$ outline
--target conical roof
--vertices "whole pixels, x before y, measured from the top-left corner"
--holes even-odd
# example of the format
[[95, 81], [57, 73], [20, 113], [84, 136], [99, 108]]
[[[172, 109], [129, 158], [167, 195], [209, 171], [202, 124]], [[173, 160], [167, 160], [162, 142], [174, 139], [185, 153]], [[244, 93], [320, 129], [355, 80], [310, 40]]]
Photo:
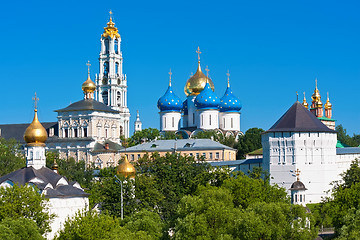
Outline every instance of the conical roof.
[[326, 126], [312, 113], [305, 108], [301, 103], [297, 101], [290, 107], [287, 111], [267, 132], [330, 132], [335, 133], [336, 131], [330, 129]]

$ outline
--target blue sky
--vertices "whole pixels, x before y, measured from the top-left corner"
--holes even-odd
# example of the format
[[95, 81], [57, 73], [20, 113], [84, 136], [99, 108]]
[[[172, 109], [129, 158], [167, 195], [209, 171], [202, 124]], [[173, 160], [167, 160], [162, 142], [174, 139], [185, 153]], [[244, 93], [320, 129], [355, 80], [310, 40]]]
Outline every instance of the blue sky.
[[0, 53], [1, 90], [3, 100], [0, 106], [0, 124], [31, 122], [33, 115], [33, 95], [36, 90], [39, 97], [39, 121], [56, 121], [56, 110], [82, 99], [81, 83], [87, 78], [87, 60], [92, 63], [91, 72], [92, 80], [98, 71], [98, 56], [100, 48], [100, 36], [108, 20], [110, 8], [114, 13], [113, 19], [121, 34], [124, 69], [128, 79], [128, 105], [132, 114], [131, 128], [135, 120], [136, 110], [140, 111], [143, 127], [159, 127], [159, 118], [156, 102], [167, 89], [169, 68], [172, 69], [173, 88], [180, 98], [185, 99], [183, 88], [191, 73], [196, 71], [197, 60], [196, 49], [200, 45], [202, 67], [209, 66], [209, 74], [215, 85], [215, 92], [220, 98], [226, 89], [226, 73], [229, 69], [232, 89], [242, 102], [241, 130], [245, 131], [252, 127], [270, 128], [276, 121], [296, 100], [296, 92], [306, 92], [308, 103], [315, 86], [315, 78], [319, 79], [318, 86], [325, 104], [327, 91], [333, 106], [333, 117], [351, 133], [359, 133], [360, 112], [358, 99], [360, 86], [360, 64], [359, 3], [355, 1], [213, 1], [63, 1], [4, 1], [0, 10]]

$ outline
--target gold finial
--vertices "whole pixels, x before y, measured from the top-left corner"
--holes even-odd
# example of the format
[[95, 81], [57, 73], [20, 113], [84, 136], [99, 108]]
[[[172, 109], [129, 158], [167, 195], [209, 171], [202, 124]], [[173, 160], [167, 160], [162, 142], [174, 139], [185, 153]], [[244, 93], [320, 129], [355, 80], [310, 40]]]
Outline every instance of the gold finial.
[[298, 101], [298, 92], [296, 91], [297, 103]]
[[327, 92], [327, 101], [329, 101], [329, 92]]
[[37, 95], [35, 91], [35, 95], [32, 99], [34, 102], [34, 106], [36, 112], [37, 110], [37, 102], [39, 101], [39, 97], [38, 99]]
[[88, 76], [90, 76], [90, 67], [91, 65], [89, 59], [88, 62], [86, 64], [88, 67]]
[[172, 81], [171, 76], [172, 76], [171, 67], [170, 70], [168, 74], [169, 74], [169, 86], [171, 86], [171, 79]]
[[304, 96], [302, 105], [306, 108], [308, 108], [308, 104], [306, 100], [305, 93], [304, 91], [303, 94]]
[[198, 61], [200, 64], [200, 56], [201, 52], [199, 46], [198, 47], [196, 51], [196, 52], [198, 55]]
[[206, 81], [208, 84], [208, 79], [209, 71], [210, 71], [207, 65], [205, 69], [205, 70], [207, 74], [206, 75], [206, 79], [207, 77]]
[[227, 73], [226, 72], [227, 77], [227, 81], [228, 87], [230, 87], [229, 78], [230, 76], [229, 69]]
[[315, 78], [316, 88], [317, 90], [317, 78]]
[[113, 12], [111, 10], [109, 11], [110, 21], [112, 20], [112, 16]]
[[299, 181], [299, 176], [301, 172], [298, 168], [295, 172], [297, 177], [297, 181]]

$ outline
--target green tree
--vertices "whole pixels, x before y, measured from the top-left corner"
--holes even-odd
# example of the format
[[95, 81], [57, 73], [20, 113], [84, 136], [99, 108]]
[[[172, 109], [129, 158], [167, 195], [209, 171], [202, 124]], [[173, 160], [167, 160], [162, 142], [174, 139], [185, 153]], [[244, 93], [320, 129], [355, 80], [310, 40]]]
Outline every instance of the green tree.
[[356, 147], [360, 144], [356, 141], [358, 138], [355, 134], [354, 136], [354, 139], [348, 135], [346, 130], [341, 124], [337, 126], [336, 127], [337, 135], [337, 139], [344, 144], [348, 145], [352, 147]]
[[23, 218], [20, 217], [15, 219], [11, 218], [7, 218], [3, 219], [0, 223], [0, 239], [5, 240], [11, 240], [15, 239], [22, 240], [40, 240], [44, 239], [42, 236], [38, 227], [34, 221], [29, 219]]
[[141, 131], [135, 132], [130, 138], [126, 140], [126, 147], [129, 147], [137, 145], [142, 143], [142, 141], [150, 141], [160, 137], [160, 133], [158, 129], [152, 128], [146, 128]]
[[261, 133], [265, 131], [264, 130], [260, 128], [251, 128], [246, 131], [244, 135], [240, 136], [238, 143], [238, 148], [237, 159], [244, 159], [246, 154], [262, 147], [261, 142]]
[[0, 138], [0, 176], [3, 176], [14, 171], [26, 166], [26, 162], [25, 158], [21, 153], [21, 146], [15, 139], [5, 140], [4, 138]]
[[58, 235], [55, 239], [60, 240], [96, 240], [100, 239], [105, 240], [149, 240], [154, 239], [143, 231], [137, 231], [133, 232], [125, 227], [120, 226], [120, 223], [118, 219], [105, 214], [98, 214], [92, 211], [88, 212], [77, 213], [77, 215], [72, 218], [67, 220], [64, 225], [64, 229], [60, 231]]
[[355, 240], [359, 239], [360, 233], [360, 209], [350, 208], [352, 209], [349, 209], [347, 214], [344, 216], [343, 220], [344, 224], [339, 230], [339, 235], [338, 240]]
[[72, 157], [68, 159], [61, 159], [58, 152], [51, 151], [47, 151], [46, 154], [46, 165], [48, 168], [52, 168], [54, 161], [56, 161], [58, 165], [58, 171], [60, 175], [64, 176], [70, 181], [75, 181], [79, 183], [82, 187], [84, 187], [88, 188], [90, 185], [93, 178], [93, 172], [94, 168], [90, 166], [86, 166], [86, 164], [84, 160], [77, 161], [73, 158]]
[[41, 233], [44, 233], [50, 230], [49, 223], [52, 217], [47, 212], [46, 200], [44, 196], [34, 187], [30, 185], [21, 186], [13, 185], [15, 186], [4, 188], [0, 188], [0, 220], [7, 218], [25, 218], [33, 220], [39, 228]]

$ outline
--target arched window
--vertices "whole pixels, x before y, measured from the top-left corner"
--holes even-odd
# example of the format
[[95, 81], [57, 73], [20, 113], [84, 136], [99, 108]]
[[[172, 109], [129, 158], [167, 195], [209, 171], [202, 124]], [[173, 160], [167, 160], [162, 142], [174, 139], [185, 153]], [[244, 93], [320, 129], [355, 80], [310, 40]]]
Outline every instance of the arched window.
[[233, 128], [233, 118], [231, 118], [231, 128]]
[[123, 134], [123, 126], [120, 126], [120, 136], [124, 135]]
[[116, 49], [114, 49], [116, 54], [118, 54], [118, 39], [115, 39], [114, 44], [114, 48]]
[[119, 106], [120, 108], [121, 104], [121, 94], [119, 90], [117, 93], [117, 106]]
[[119, 64], [117, 61], [115, 64], [115, 73], [116, 75], [119, 74]]
[[109, 92], [105, 91], [102, 93], [103, 103], [106, 105], [110, 104], [108, 102], [108, 93]]
[[109, 62], [104, 62], [104, 67], [103, 65], [104, 69], [102, 70], [104, 70], [103, 74], [105, 74], [103, 75], [107, 77], [109, 72]]
[[172, 117], [172, 127], [174, 127], [174, 117]]
[[105, 39], [104, 43], [105, 45], [105, 53], [108, 54], [109, 52], [109, 39]]
[[211, 115], [209, 115], [209, 124], [211, 127]]

